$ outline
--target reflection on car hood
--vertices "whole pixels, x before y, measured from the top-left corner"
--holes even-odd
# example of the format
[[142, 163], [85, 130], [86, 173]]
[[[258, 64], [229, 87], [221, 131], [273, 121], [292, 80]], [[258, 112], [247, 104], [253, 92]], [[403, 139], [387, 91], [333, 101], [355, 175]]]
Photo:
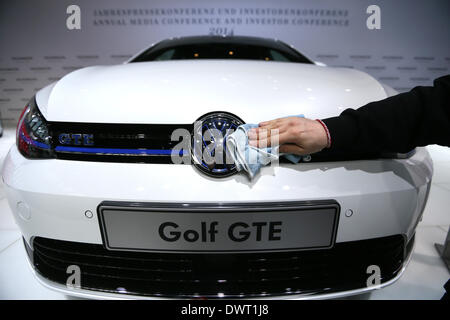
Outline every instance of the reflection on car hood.
[[70, 73], [57, 82], [39, 91], [36, 98], [39, 107], [48, 121], [116, 123], [191, 123], [203, 114], [213, 111], [227, 111], [235, 114], [249, 123], [290, 115], [302, 114], [311, 118], [323, 118], [338, 115], [344, 109], [350, 107], [356, 108], [369, 102], [385, 98], [386, 94], [382, 86], [372, 77], [362, 72], [350, 69], [325, 67], [295, 63], [237, 60], [182, 60], [174, 61], [133, 63], [120, 65], [87, 67]]

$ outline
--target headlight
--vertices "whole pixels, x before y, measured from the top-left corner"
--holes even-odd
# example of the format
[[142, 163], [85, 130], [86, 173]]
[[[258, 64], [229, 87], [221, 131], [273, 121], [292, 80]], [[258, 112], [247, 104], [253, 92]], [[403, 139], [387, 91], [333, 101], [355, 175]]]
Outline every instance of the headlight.
[[51, 145], [51, 136], [50, 136], [47, 123], [37, 107], [34, 96], [23, 111], [19, 119], [16, 134], [16, 138], [17, 146], [22, 155], [28, 158], [33, 159], [54, 158], [54, 154]]

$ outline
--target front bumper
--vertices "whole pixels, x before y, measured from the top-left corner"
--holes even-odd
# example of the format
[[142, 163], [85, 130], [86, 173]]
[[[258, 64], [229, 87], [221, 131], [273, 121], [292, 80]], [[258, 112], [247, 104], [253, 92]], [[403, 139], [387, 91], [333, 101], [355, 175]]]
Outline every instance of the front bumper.
[[[408, 159], [392, 159], [323, 163], [304, 163], [297, 165], [283, 164], [278, 167], [265, 167], [258, 178], [251, 182], [243, 175], [239, 174], [223, 179], [209, 178], [198, 172], [193, 166], [165, 164], [107, 163], [64, 160], [26, 160], [13, 146], [4, 162], [2, 174], [9, 203], [28, 246], [33, 249], [33, 239], [42, 238], [95, 245], [104, 245], [96, 212], [98, 205], [104, 201], [150, 202], [169, 203], [194, 203], [198, 202], [221, 203], [238, 202], [251, 203], [325, 200], [332, 199], [340, 204], [341, 216], [337, 229], [336, 246], [351, 242], [395, 236], [403, 236], [405, 245], [413, 236], [426, 202], [432, 175], [432, 162], [425, 148], [418, 148], [416, 153]], [[383, 284], [389, 283], [398, 276], [406, 261], [404, 256], [396, 273]], [[342, 287], [341, 291], [349, 291]]]
[[[65, 293], [98, 298], [205, 298], [248, 298], [252, 299], [267, 298], [302, 299], [335, 298], [353, 294], [359, 294], [383, 287], [394, 282], [400, 277], [409, 261], [414, 243], [414, 237], [406, 244], [404, 237], [399, 235], [375, 239], [342, 243], [338, 244], [332, 249], [283, 253], [221, 254], [173, 254], [122, 252], [113, 252], [106, 250], [103, 246], [47, 239], [38, 237], [33, 239], [34, 251], [24, 242], [32, 269], [41, 283], [48, 287]], [[68, 268], [74, 264], [80, 269], [80, 283], [75, 286], [68, 281]], [[374, 265], [380, 271], [378, 284], [369, 280]]]

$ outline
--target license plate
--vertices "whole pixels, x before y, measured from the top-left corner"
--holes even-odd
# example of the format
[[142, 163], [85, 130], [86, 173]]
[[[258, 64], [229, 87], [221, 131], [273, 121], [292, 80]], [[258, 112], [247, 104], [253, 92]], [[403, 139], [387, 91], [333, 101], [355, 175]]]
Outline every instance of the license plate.
[[194, 203], [181, 204], [108, 202], [104, 202], [97, 207], [104, 244], [109, 250], [121, 250], [167, 252], [214, 252], [275, 251], [326, 248], [332, 247], [334, 243], [339, 215], [339, 206], [335, 201], [305, 202], [243, 204], [219, 204], [215, 205]]

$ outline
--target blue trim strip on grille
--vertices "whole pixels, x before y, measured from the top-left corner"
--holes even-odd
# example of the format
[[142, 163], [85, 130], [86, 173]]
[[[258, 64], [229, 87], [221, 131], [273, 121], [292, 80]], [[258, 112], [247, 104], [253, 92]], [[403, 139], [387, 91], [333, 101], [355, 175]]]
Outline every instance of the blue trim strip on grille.
[[34, 140], [26, 136], [25, 135], [21, 130], [20, 133], [19, 132], [21, 138], [27, 142], [25, 143], [31, 144], [36, 147], [43, 149], [47, 149], [47, 150], [51, 148], [51, 146], [47, 144]]
[[[77, 147], [57, 146], [54, 151], [61, 152], [74, 152], [79, 153], [102, 154], [124, 154], [145, 155], [171, 155], [173, 150], [157, 149], [127, 149], [105, 148], [91, 148]], [[179, 150], [179, 154], [187, 154], [187, 152], [183, 150]], [[177, 149], [173, 151], [178, 151]]]

